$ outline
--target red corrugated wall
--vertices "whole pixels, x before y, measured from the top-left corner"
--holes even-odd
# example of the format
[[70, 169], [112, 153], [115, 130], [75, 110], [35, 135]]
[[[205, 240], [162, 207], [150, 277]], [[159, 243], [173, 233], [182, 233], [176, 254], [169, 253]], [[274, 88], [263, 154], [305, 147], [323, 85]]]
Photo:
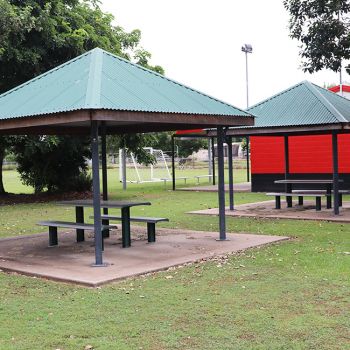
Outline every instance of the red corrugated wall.
[[339, 172], [342, 173], [350, 173], [350, 134], [342, 134], [338, 136], [339, 157]]
[[331, 135], [318, 135], [316, 136], [297, 136], [289, 137], [289, 147], [290, 173], [332, 173], [332, 139]]
[[275, 136], [269, 137], [264, 136], [260, 137], [254, 137], [250, 137], [251, 155], [251, 170], [252, 174], [284, 173], [284, 138]]
[[[332, 139], [331, 135], [319, 135], [315, 136], [289, 136], [289, 151], [290, 173], [332, 173]], [[251, 168], [252, 174], [273, 174], [284, 173], [284, 141], [283, 137], [277, 136], [268, 136], [255, 137], [251, 136]], [[339, 162], [339, 173], [350, 173], [350, 134], [342, 134], [338, 136]]]

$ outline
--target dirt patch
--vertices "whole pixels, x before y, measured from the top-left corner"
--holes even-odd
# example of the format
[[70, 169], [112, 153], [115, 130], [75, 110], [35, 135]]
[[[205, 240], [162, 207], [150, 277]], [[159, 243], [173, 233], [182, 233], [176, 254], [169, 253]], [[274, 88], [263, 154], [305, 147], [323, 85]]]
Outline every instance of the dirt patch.
[[8, 193], [4, 195], [0, 195], [0, 206], [7, 205], [17, 204], [34, 203], [41, 203], [58, 201], [65, 200], [91, 199], [93, 194], [89, 191], [85, 192], [77, 192], [55, 193], [51, 193], [29, 194], [16, 194]]

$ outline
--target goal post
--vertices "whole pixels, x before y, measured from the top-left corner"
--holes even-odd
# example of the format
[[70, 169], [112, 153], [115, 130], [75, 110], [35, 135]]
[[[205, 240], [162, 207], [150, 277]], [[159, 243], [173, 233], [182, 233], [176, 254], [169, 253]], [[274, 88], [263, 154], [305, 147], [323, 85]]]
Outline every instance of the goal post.
[[[135, 158], [134, 154], [126, 151], [125, 160], [123, 163], [123, 150], [119, 150], [119, 178], [122, 183], [123, 181], [123, 171], [126, 176], [126, 182], [133, 183], [159, 182], [165, 179], [171, 179], [171, 176], [167, 162], [167, 158], [162, 150], [154, 149], [150, 147], [145, 147], [144, 150], [153, 156], [155, 160], [155, 164], [145, 165], [139, 164]], [[125, 171], [123, 168], [123, 164], [125, 165]]]

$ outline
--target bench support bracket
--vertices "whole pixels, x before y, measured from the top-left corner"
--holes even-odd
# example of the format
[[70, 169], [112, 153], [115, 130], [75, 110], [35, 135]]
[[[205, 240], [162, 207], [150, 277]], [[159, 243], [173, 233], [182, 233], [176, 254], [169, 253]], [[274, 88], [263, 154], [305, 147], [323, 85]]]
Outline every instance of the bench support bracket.
[[55, 227], [49, 226], [49, 247], [57, 246], [58, 244], [58, 238], [57, 231], [57, 227]]
[[151, 223], [149, 222], [148, 221], [147, 226], [148, 242], [150, 243], [154, 243], [156, 240], [156, 232], [155, 223]]
[[316, 211], [320, 211], [321, 209], [321, 197], [316, 197]]
[[275, 208], [277, 209], [281, 209], [281, 197], [279, 196], [275, 196]]

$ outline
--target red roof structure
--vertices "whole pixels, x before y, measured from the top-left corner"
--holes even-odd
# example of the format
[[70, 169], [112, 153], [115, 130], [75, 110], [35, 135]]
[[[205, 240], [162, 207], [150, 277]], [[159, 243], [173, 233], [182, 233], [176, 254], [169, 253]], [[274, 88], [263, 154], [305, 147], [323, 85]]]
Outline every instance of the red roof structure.
[[[338, 86], [334, 86], [328, 89], [329, 90], [335, 93], [341, 92], [340, 91], [340, 85], [336, 85]], [[342, 89], [344, 93], [345, 92], [350, 93], [350, 86], [348, 85], [342, 85]]]

